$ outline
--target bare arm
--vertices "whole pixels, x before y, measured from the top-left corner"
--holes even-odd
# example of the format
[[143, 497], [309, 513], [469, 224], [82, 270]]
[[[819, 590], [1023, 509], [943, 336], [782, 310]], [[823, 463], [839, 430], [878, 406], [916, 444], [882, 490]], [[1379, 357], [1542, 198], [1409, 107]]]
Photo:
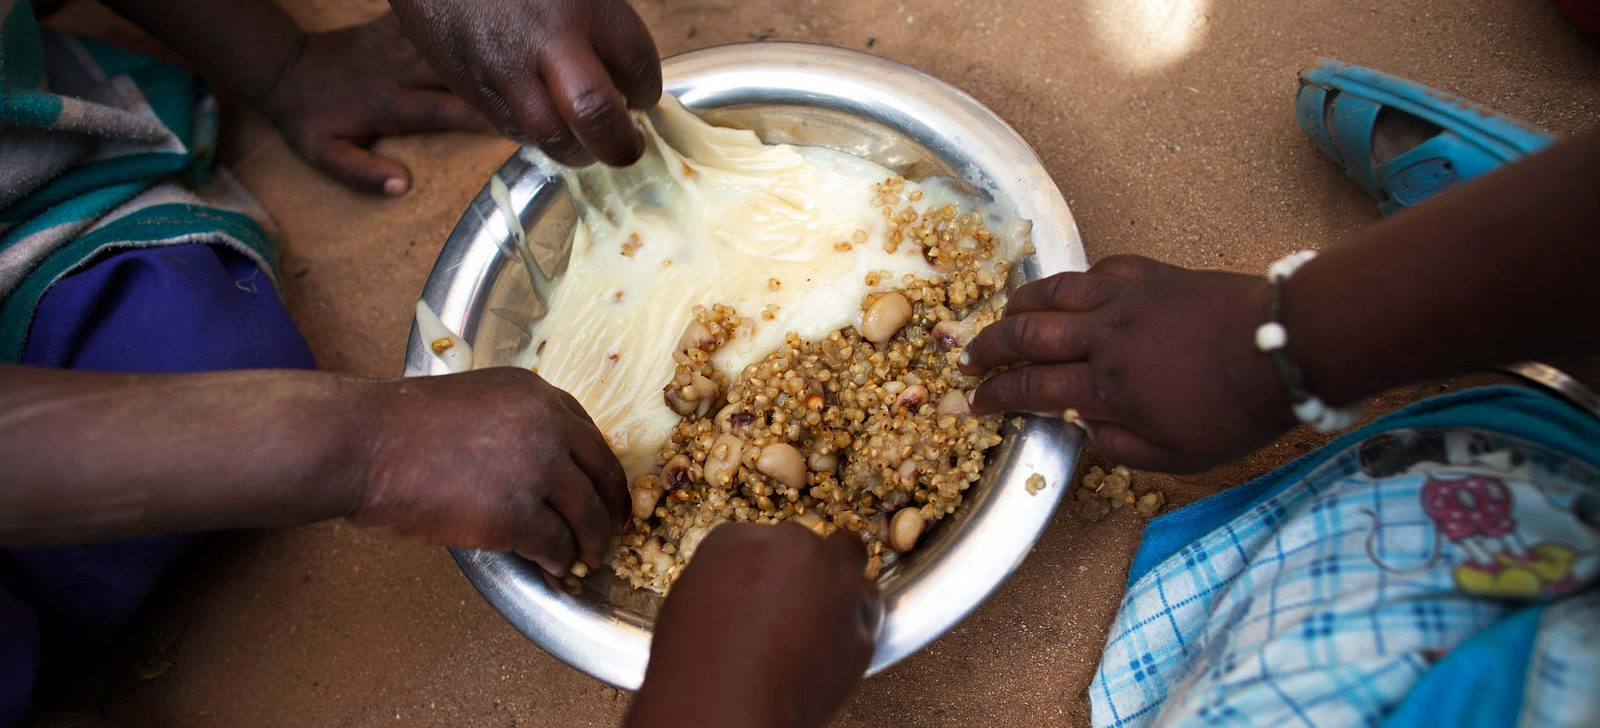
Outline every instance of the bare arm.
[[0, 366], [0, 542], [0, 546], [82, 542], [164, 533], [295, 524], [343, 516], [357, 524], [440, 545], [517, 551], [560, 575], [578, 558], [599, 568], [612, 534], [630, 510], [622, 470], [578, 403], [525, 370], [501, 369], [413, 380], [371, 380], [327, 373], [261, 370], [181, 375], [130, 375]]
[[106, 0], [105, 4], [169, 46], [215, 84], [238, 99], [258, 108], [262, 106], [273, 86], [301, 50], [309, 37], [283, 9], [270, 0], [237, 0], [223, 4], [194, 0]]
[[350, 378], [312, 372], [255, 371], [169, 376], [92, 373], [6, 366], [0, 370], [0, 461], [8, 463], [0, 490], [0, 542], [8, 545], [85, 541], [186, 531], [293, 524], [351, 514], [356, 506], [359, 463], [354, 438], [368, 414], [355, 405], [370, 387]]
[[[1289, 333], [1288, 356], [1305, 372], [1311, 392], [1336, 405], [1401, 384], [1531, 358], [1590, 353], [1600, 347], [1600, 284], [1600, 137], [1597, 130], [1495, 172], [1336, 243], [1285, 283], [1283, 320]], [[1022, 288], [1011, 300], [1005, 317], [974, 338], [966, 371], [978, 374], [1005, 363], [1030, 363], [992, 377], [975, 392], [974, 411], [1020, 410], [1060, 415], [1067, 407], [1079, 410], [1101, 450], [1123, 463], [1155, 469], [1196, 470], [1214, 466], [1264, 445], [1294, 424], [1285, 387], [1267, 357], [1253, 349], [1253, 330], [1265, 321], [1270, 290], [1262, 277], [1181, 269], [1138, 257], [1103, 260], [1087, 273], [1062, 274]]]
[[1524, 359], [1589, 354], [1600, 348], [1600, 132], [1592, 132], [1428, 202], [1415, 210], [1365, 230], [1330, 248], [1293, 277], [1285, 289], [1285, 324], [1294, 335], [1289, 351], [1319, 394], [1333, 402], [1347, 402], [1401, 384]]

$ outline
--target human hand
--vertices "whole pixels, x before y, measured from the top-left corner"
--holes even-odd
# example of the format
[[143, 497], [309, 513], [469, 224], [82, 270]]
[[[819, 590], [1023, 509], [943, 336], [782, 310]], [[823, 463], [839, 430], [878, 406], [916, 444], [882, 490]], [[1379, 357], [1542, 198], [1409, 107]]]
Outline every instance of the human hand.
[[576, 400], [523, 368], [498, 368], [448, 375], [381, 382], [366, 400], [372, 412], [359, 501], [349, 520], [359, 526], [383, 529], [404, 537], [455, 547], [517, 552], [556, 576], [565, 576], [576, 559], [595, 569], [602, 565], [612, 537], [629, 516], [630, 504], [623, 470], [599, 431]]
[[480, 0], [393, 0], [391, 6], [420, 50], [444, 76], [446, 82], [510, 137], [529, 140], [559, 162], [579, 167], [598, 160], [618, 167], [633, 163], [644, 153], [644, 137], [627, 110], [649, 108], [659, 100], [662, 84], [658, 52], [643, 22], [624, 0], [538, 0], [487, 2]]
[[1074, 408], [1099, 449], [1111, 460], [1135, 467], [1171, 471], [1196, 471], [1219, 465], [1263, 446], [1295, 424], [1284, 387], [1268, 357], [1253, 348], [1254, 329], [1266, 320], [1269, 290], [1263, 278], [1221, 272], [1189, 270], [1138, 257], [1116, 257], [1103, 260], [1085, 273], [1064, 273], [1023, 286], [1013, 295], [1002, 318], [979, 333], [966, 350], [961, 369], [975, 376], [1004, 365], [1019, 365], [990, 377], [973, 392], [973, 412], [1026, 411], [1058, 417]]
[[858, 540], [842, 531], [824, 540], [797, 524], [764, 525], [743, 523], [718, 526], [700, 545], [688, 567], [675, 583], [657, 619], [646, 677], [626, 724], [634, 728], [670, 726], [818, 726], [841, 705], [868, 666], [881, 616], [881, 605], [875, 584], [861, 576], [866, 556]]
[[448, 90], [403, 33], [392, 13], [372, 22], [329, 32], [306, 35], [259, 105], [295, 152], [321, 171], [350, 187], [367, 192], [400, 195], [411, 189], [410, 173], [402, 164], [371, 152], [371, 146], [380, 136], [457, 130], [492, 134], [495, 129], [458, 96]]

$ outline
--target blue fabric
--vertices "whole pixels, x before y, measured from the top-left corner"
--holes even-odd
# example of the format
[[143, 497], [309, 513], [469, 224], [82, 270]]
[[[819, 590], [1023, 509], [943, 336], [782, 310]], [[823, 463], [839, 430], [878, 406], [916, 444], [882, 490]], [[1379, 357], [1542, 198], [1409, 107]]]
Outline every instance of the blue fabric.
[[1300, 481], [1335, 452], [1346, 449], [1379, 432], [1396, 429], [1452, 427], [1487, 429], [1584, 455], [1587, 462], [1600, 467], [1600, 422], [1563, 402], [1525, 387], [1488, 387], [1432, 398], [1378, 419], [1368, 425], [1343, 435], [1325, 446], [1247, 484], [1233, 488], [1152, 520], [1147, 526], [1131, 566], [1128, 584], [1135, 583], [1156, 565], [1202, 537]]
[[1460, 728], [1502, 728], [1515, 725], [1521, 712], [1523, 692], [1520, 688], [1526, 676], [1541, 619], [1547, 605], [1536, 605], [1522, 610], [1458, 645], [1427, 671], [1395, 709], [1380, 724], [1381, 728], [1402, 728], [1439, 725]]
[[[89, 370], [171, 373], [250, 368], [315, 368], [314, 358], [266, 276], [254, 262], [228, 247], [193, 244], [158, 248], [140, 248], [111, 253], [80, 272], [59, 281], [39, 303], [22, 361], [28, 365]], [[18, 726], [27, 713], [38, 666], [62, 664], [53, 657], [95, 657], [119, 633], [152, 590], [163, 569], [188, 541], [183, 535], [118, 542], [0, 552], [0, 728]]]
[[1349, 726], [1418, 717], [1422, 725], [1513, 725], [1536, 726], [1600, 725], [1600, 692], [1593, 690], [1600, 663], [1600, 421], [1550, 395], [1528, 389], [1498, 386], [1434, 398], [1389, 415], [1241, 488], [1202, 501], [1152, 522], [1135, 560], [1133, 575], [1089, 693], [1096, 726], [1278, 725]]

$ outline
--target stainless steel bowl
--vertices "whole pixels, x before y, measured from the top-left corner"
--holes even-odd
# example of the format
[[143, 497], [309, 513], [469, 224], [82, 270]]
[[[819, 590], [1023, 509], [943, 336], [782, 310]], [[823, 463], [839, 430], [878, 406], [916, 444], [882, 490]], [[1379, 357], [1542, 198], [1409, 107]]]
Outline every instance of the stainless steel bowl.
[[[754, 43], [708, 48], [667, 59], [663, 64], [667, 90], [714, 124], [752, 129], [765, 140], [826, 147], [869, 158], [912, 179], [943, 175], [963, 180], [976, 193], [1009, 202], [1021, 217], [1032, 220], [1035, 250], [1014, 271], [1012, 286], [1056, 272], [1087, 268], [1081, 240], [1066, 202], [1033, 151], [1009, 126], [973, 98], [947, 84], [901, 64], [859, 52], [801, 43]], [[1081, 446], [1079, 430], [1056, 418], [1025, 418], [1020, 426], [1007, 425], [1004, 439], [960, 510], [933, 529], [918, 550], [885, 571], [880, 580], [887, 611], [868, 674], [885, 669], [945, 633], [979, 605], [1020, 563], [1047, 525], [1063, 497]], [[446, 326], [472, 345], [475, 368], [509, 364], [528, 342], [527, 323], [542, 313], [542, 293], [559, 274], [574, 218], [563, 184], [534, 151], [522, 150], [498, 170], [534, 251], [543, 275], [527, 273], [504, 215], [499, 214], [486, 184], [446, 242], [421, 297]], [[570, 594], [543, 578], [537, 567], [510, 554], [456, 550], [455, 559], [478, 590], [522, 633], [567, 664], [618, 687], [634, 689], [643, 681], [657, 597], [630, 590], [606, 570], [588, 578], [579, 594]], [[414, 324], [405, 362], [410, 375], [448, 372]], [[1044, 475], [1049, 487], [1035, 495], [1024, 484], [1033, 473]]]

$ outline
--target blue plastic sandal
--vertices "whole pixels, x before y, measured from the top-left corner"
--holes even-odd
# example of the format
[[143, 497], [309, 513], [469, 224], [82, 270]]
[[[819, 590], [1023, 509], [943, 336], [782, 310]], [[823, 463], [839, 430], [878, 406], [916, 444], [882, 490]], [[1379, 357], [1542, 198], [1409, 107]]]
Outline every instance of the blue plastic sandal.
[[[1302, 130], [1376, 201], [1385, 215], [1416, 204], [1451, 185], [1471, 179], [1551, 145], [1554, 138], [1527, 125], [1495, 113], [1466, 100], [1379, 71], [1326, 59], [1300, 74], [1300, 86], [1296, 96], [1297, 118]], [[1436, 125], [1441, 133], [1381, 165], [1373, 158], [1373, 137], [1379, 115], [1384, 108], [1401, 111]]]

